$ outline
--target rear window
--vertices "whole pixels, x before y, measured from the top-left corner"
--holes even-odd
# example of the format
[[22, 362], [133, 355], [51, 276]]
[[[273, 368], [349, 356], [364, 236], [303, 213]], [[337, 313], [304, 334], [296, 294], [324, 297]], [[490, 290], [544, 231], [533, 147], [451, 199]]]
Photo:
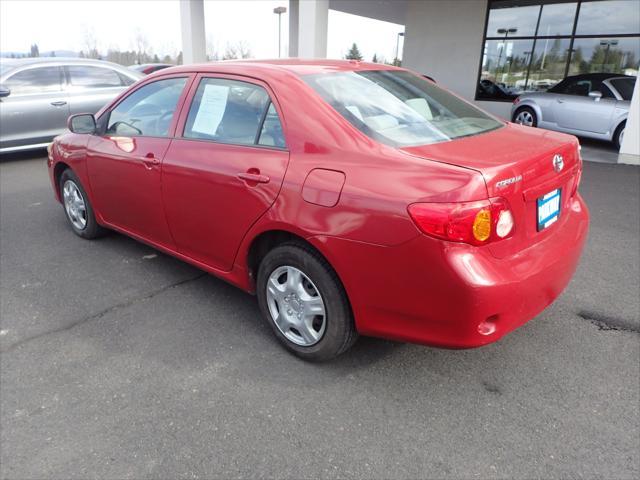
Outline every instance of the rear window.
[[378, 141], [396, 147], [401, 147], [431, 144], [479, 134], [499, 128], [503, 124], [480, 110], [422, 78], [405, 71], [374, 70], [370, 71], [335, 72], [304, 76], [304, 80], [315, 90], [336, 110], [358, 129]]
[[622, 96], [623, 100], [630, 101], [632, 97], [635, 84], [636, 80], [635, 78], [619, 78], [610, 80], [611, 85], [616, 89], [621, 96]]

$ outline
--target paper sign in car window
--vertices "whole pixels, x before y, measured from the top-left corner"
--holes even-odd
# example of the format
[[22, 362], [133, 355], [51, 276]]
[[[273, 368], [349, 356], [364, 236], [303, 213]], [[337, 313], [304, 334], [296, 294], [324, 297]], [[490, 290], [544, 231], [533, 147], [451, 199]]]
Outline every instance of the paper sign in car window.
[[229, 86], [206, 84], [201, 98], [199, 108], [193, 124], [192, 130], [196, 132], [214, 136], [225, 112], [229, 90]]

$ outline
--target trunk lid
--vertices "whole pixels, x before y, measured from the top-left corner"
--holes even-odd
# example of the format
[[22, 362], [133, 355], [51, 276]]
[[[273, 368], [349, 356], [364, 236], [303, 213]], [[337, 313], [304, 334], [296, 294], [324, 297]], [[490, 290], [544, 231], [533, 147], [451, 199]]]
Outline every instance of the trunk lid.
[[[484, 134], [431, 145], [402, 148], [405, 152], [430, 160], [460, 166], [478, 171], [482, 174], [486, 184], [488, 197], [502, 197], [508, 201], [515, 219], [515, 231], [512, 237], [489, 245], [491, 252], [500, 258], [517, 252], [543, 239], [562, 226], [563, 220], [569, 212], [570, 198], [581, 171], [581, 162], [578, 150], [578, 142], [575, 137], [555, 132], [508, 124], [504, 127]], [[560, 215], [556, 223], [538, 232], [538, 214], [537, 199], [560, 188]], [[558, 168], [558, 161], [556, 156], [562, 156], [562, 168]]]

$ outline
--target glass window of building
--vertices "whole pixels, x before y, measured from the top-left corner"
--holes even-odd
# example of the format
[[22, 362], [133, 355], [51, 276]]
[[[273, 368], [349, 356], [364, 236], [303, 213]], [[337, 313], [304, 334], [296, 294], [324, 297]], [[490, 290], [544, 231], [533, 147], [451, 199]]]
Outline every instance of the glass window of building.
[[637, 76], [640, 59], [640, 0], [586, 0], [561, 2], [553, 0], [490, 0], [476, 98], [482, 100], [511, 101], [520, 94], [533, 91], [546, 91], [570, 75], [589, 73], [606, 73]]

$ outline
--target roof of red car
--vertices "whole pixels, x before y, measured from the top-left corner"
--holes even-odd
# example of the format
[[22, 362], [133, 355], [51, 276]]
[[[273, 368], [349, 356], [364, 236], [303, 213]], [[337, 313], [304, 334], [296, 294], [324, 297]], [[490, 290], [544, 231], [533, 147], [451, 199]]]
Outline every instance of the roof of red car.
[[[172, 67], [172, 71], [222, 72], [227, 71], [237, 73], [239, 69], [244, 69], [255, 72], [260, 71], [268, 71], [272, 72], [283, 71], [287, 71], [299, 75], [303, 75], [334, 71], [381, 70], [390, 70], [398, 68], [390, 65], [350, 60], [308, 59], [288, 58], [286, 59], [244, 60], [234, 60], [185, 65], [177, 67]], [[167, 73], [167, 69], [162, 71]]]

